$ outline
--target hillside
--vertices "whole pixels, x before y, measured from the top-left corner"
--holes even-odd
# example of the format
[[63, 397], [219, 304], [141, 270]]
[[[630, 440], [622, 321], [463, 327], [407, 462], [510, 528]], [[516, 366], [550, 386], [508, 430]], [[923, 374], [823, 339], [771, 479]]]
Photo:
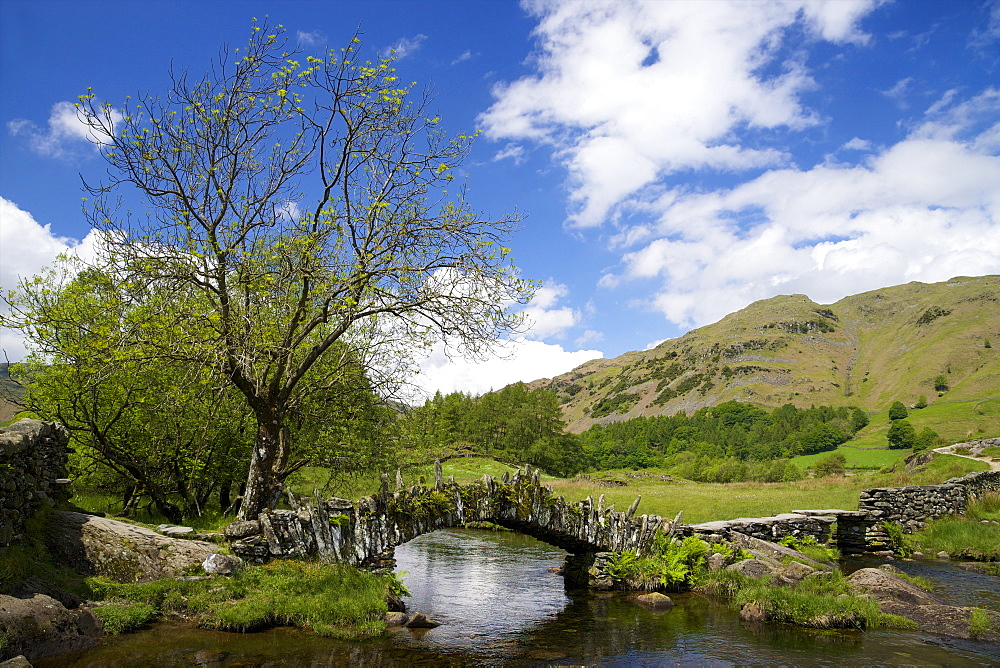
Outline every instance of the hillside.
[[714, 323], [665, 342], [648, 351], [630, 352], [613, 359], [592, 360], [557, 378], [534, 381], [531, 387], [548, 387], [558, 392], [571, 432], [582, 432], [592, 425], [651, 415], [668, 415], [738, 399], [771, 407], [791, 403], [802, 408], [813, 404], [854, 405], [870, 411], [884, 410], [896, 399], [912, 405], [924, 394], [929, 403], [1000, 397], [1000, 275], [972, 278], [960, 277], [936, 284], [911, 283], [850, 296], [830, 305], [819, 305], [803, 295], [780, 296], [755, 303]]

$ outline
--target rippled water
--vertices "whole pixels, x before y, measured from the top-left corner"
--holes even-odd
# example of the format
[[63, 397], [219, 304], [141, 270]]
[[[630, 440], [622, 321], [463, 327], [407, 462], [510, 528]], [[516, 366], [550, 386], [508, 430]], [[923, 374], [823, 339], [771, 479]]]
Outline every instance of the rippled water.
[[[950, 640], [916, 632], [813, 631], [780, 625], [747, 626], [729, 609], [697, 594], [674, 595], [676, 606], [668, 612], [654, 612], [637, 605], [628, 594], [565, 593], [561, 577], [548, 571], [562, 563], [564, 552], [519, 534], [458, 530], [430, 533], [396, 549], [398, 565], [413, 596], [407, 602], [410, 610], [423, 612], [443, 625], [431, 630], [398, 629], [379, 639], [360, 642], [335, 641], [288, 628], [241, 636], [160, 623], [149, 631], [114, 639], [83, 655], [57, 657], [35, 665], [126, 666], [374, 666], [443, 665], [583, 665], [618, 666], [701, 665], [901, 666], [918, 665], [1000, 665], [1000, 647]], [[936, 574], [955, 603], [997, 609], [989, 589], [996, 582], [947, 566]], [[905, 569], [935, 566], [905, 563]]]

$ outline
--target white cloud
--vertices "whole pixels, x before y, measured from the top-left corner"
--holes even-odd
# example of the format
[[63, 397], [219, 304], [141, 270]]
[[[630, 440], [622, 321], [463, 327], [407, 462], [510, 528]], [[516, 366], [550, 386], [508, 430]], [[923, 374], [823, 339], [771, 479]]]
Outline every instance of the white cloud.
[[413, 37], [405, 37], [401, 38], [386, 51], [385, 55], [393, 54], [398, 59], [403, 59], [416, 53], [421, 48], [422, 44], [428, 37], [423, 34], [418, 34]]
[[451, 62], [451, 65], [455, 65], [468, 60], [472, 59], [473, 55], [470, 50], [466, 50]]
[[558, 301], [570, 294], [567, 285], [557, 284], [550, 284], [539, 288], [536, 292], [531, 302], [522, 312], [526, 317], [527, 330], [526, 335], [529, 339], [542, 340], [549, 338], [562, 338], [567, 330], [577, 325], [581, 318], [580, 312], [570, 307], [557, 307]]
[[872, 144], [870, 141], [861, 139], [856, 136], [844, 144], [842, 148], [847, 150], [868, 151], [872, 149]]
[[497, 152], [493, 157], [493, 161], [499, 161], [510, 158], [514, 160], [515, 165], [520, 165], [523, 161], [524, 150], [522, 146], [514, 143], [508, 143], [505, 147]]
[[[49, 224], [43, 225], [35, 220], [30, 213], [19, 208], [15, 203], [0, 196], [0, 290], [15, 290], [23, 279], [42, 274], [54, 261], [59, 254], [72, 252], [84, 258], [93, 258], [96, 253], [96, 233], [91, 232], [81, 241], [54, 235]], [[0, 347], [11, 361], [23, 359], [26, 350], [24, 342], [18, 333], [8, 329], [0, 329]]]
[[[48, 157], [63, 158], [73, 155], [81, 146], [81, 142], [88, 142], [96, 149], [99, 145], [98, 136], [94, 132], [93, 128], [78, 116], [77, 109], [72, 102], [62, 101], [54, 104], [45, 128], [40, 127], [32, 121], [24, 119], [15, 119], [8, 122], [7, 127], [12, 136], [25, 137], [33, 151]], [[109, 110], [111, 124], [117, 124], [123, 117], [117, 110]]]
[[300, 46], [309, 47], [321, 45], [325, 42], [325, 36], [319, 30], [307, 31], [298, 30], [296, 35], [297, 41]]
[[660, 2], [653, 0], [606, 2], [538, 0], [525, 4], [540, 20], [535, 32], [539, 47], [536, 59], [538, 74], [495, 87], [496, 103], [480, 117], [488, 136], [495, 139], [532, 140], [552, 145], [570, 173], [572, 211], [569, 222], [579, 226], [595, 226], [604, 222], [619, 204], [665, 176], [686, 169], [744, 170], [785, 164], [789, 157], [781, 150], [742, 143], [733, 135], [736, 129], [799, 129], [818, 123], [816, 114], [800, 105], [799, 94], [815, 84], [796, 56], [778, 62], [786, 33], [803, 26], [813, 39], [864, 44], [867, 37], [857, 29], [857, 22], [876, 5], [866, 0], [817, 3], [804, 0], [789, 2]]
[[682, 327], [704, 325], [755, 300], [779, 294], [803, 293], [820, 302], [831, 302], [853, 293], [916, 280], [932, 283], [955, 276], [1000, 273], [1000, 163], [997, 118], [1000, 113], [1000, 92], [992, 88], [966, 101], [950, 100], [934, 107], [928, 119], [901, 142], [873, 154], [859, 165], [819, 165], [807, 170], [789, 168], [773, 170], [731, 189], [700, 193], [667, 192], [660, 200], [660, 214], [655, 226], [622, 260], [623, 271], [605, 276], [601, 284], [611, 288], [635, 281], [659, 281], [662, 287], [642, 303]]
[[421, 373], [412, 380], [423, 395], [414, 399], [432, 396], [436, 390], [445, 394], [458, 391], [479, 395], [519, 381], [527, 382], [541, 378], [552, 377], [567, 372], [589, 360], [604, 357], [602, 352], [594, 350], [567, 351], [561, 346], [521, 338], [498, 343], [495, 356], [483, 362], [470, 361], [462, 358], [451, 359], [446, 355], [442, 344], [436, 345], [430, 355], [421, 365]]

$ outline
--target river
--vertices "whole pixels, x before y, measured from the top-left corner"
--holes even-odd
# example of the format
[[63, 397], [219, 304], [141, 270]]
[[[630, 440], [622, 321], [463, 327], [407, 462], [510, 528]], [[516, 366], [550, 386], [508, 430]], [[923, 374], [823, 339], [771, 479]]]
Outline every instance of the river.
[[[634, 666], [684, 665], [971, 666], [1000, 664], [1000, 647], [939, 637], [920, 632], [839, 630], [817, 631], [782, 625], [747, 626], [729, 609], [698, 594], [673, 595], [676, 606], [668, 612], [653, 612], [633, 603], [629, 595], [564, 591], [561, 577], [548, 569], [561, 565], [565, 553], [522, 534], [453, 529], [426, 534], [396, 549], [397, 564], [411, 593], [407, 606], [443, 624], [431, 630], [398, 629], [376, 640], [349, 642], [322, 638], [289, 628], [245, 635], [210, 632], [164, 622], [137, 634], [110, 639], [89, 652], [36, 662], [37, 666], [138, 666], [267, 666], [568, 665]], [[959, 605], [975, 605], [1000, 610], [1000, 593], [995, 576], [972, 576], [953, 567], [908, 562], [900, 565], [939, 584], [941, 595]]]

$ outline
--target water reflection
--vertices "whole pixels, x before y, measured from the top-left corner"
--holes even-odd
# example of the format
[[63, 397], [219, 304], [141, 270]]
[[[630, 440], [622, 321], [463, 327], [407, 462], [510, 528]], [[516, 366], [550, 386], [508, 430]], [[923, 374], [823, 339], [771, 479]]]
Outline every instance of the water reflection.
[[[421, 537], [397, 549], [398, 568], [409, 572], [404, 578], [413, 595], [407, 605], [445, 623], [432, 630], [399, 629], [381, 638], [358, 642], [338, 641], [287, 628], [246, 635], [211, 632], [165, 622], [139, 634], [110, 639], [94, 650], [37, 661], [35, 666], [219, 666], [456, 666], [499, 665], [528, 666], [563, 665], [626, 666], [696, 665], [969, 666], [1000, 665], [1000, 648], [907, 632], [816, 631], [780, 625], [744, 625], [730, 609], [697, 594], [674, 595], [676, 606], [668, 612], [653, 612], [635, 604], [630, 595], [564, 591], [562, 579], [548, 570], [561, 564], [563, 552], [519, 534], [446, 529]], [[964, 580], [954, 579], [949, 588], [961, 588]]]

